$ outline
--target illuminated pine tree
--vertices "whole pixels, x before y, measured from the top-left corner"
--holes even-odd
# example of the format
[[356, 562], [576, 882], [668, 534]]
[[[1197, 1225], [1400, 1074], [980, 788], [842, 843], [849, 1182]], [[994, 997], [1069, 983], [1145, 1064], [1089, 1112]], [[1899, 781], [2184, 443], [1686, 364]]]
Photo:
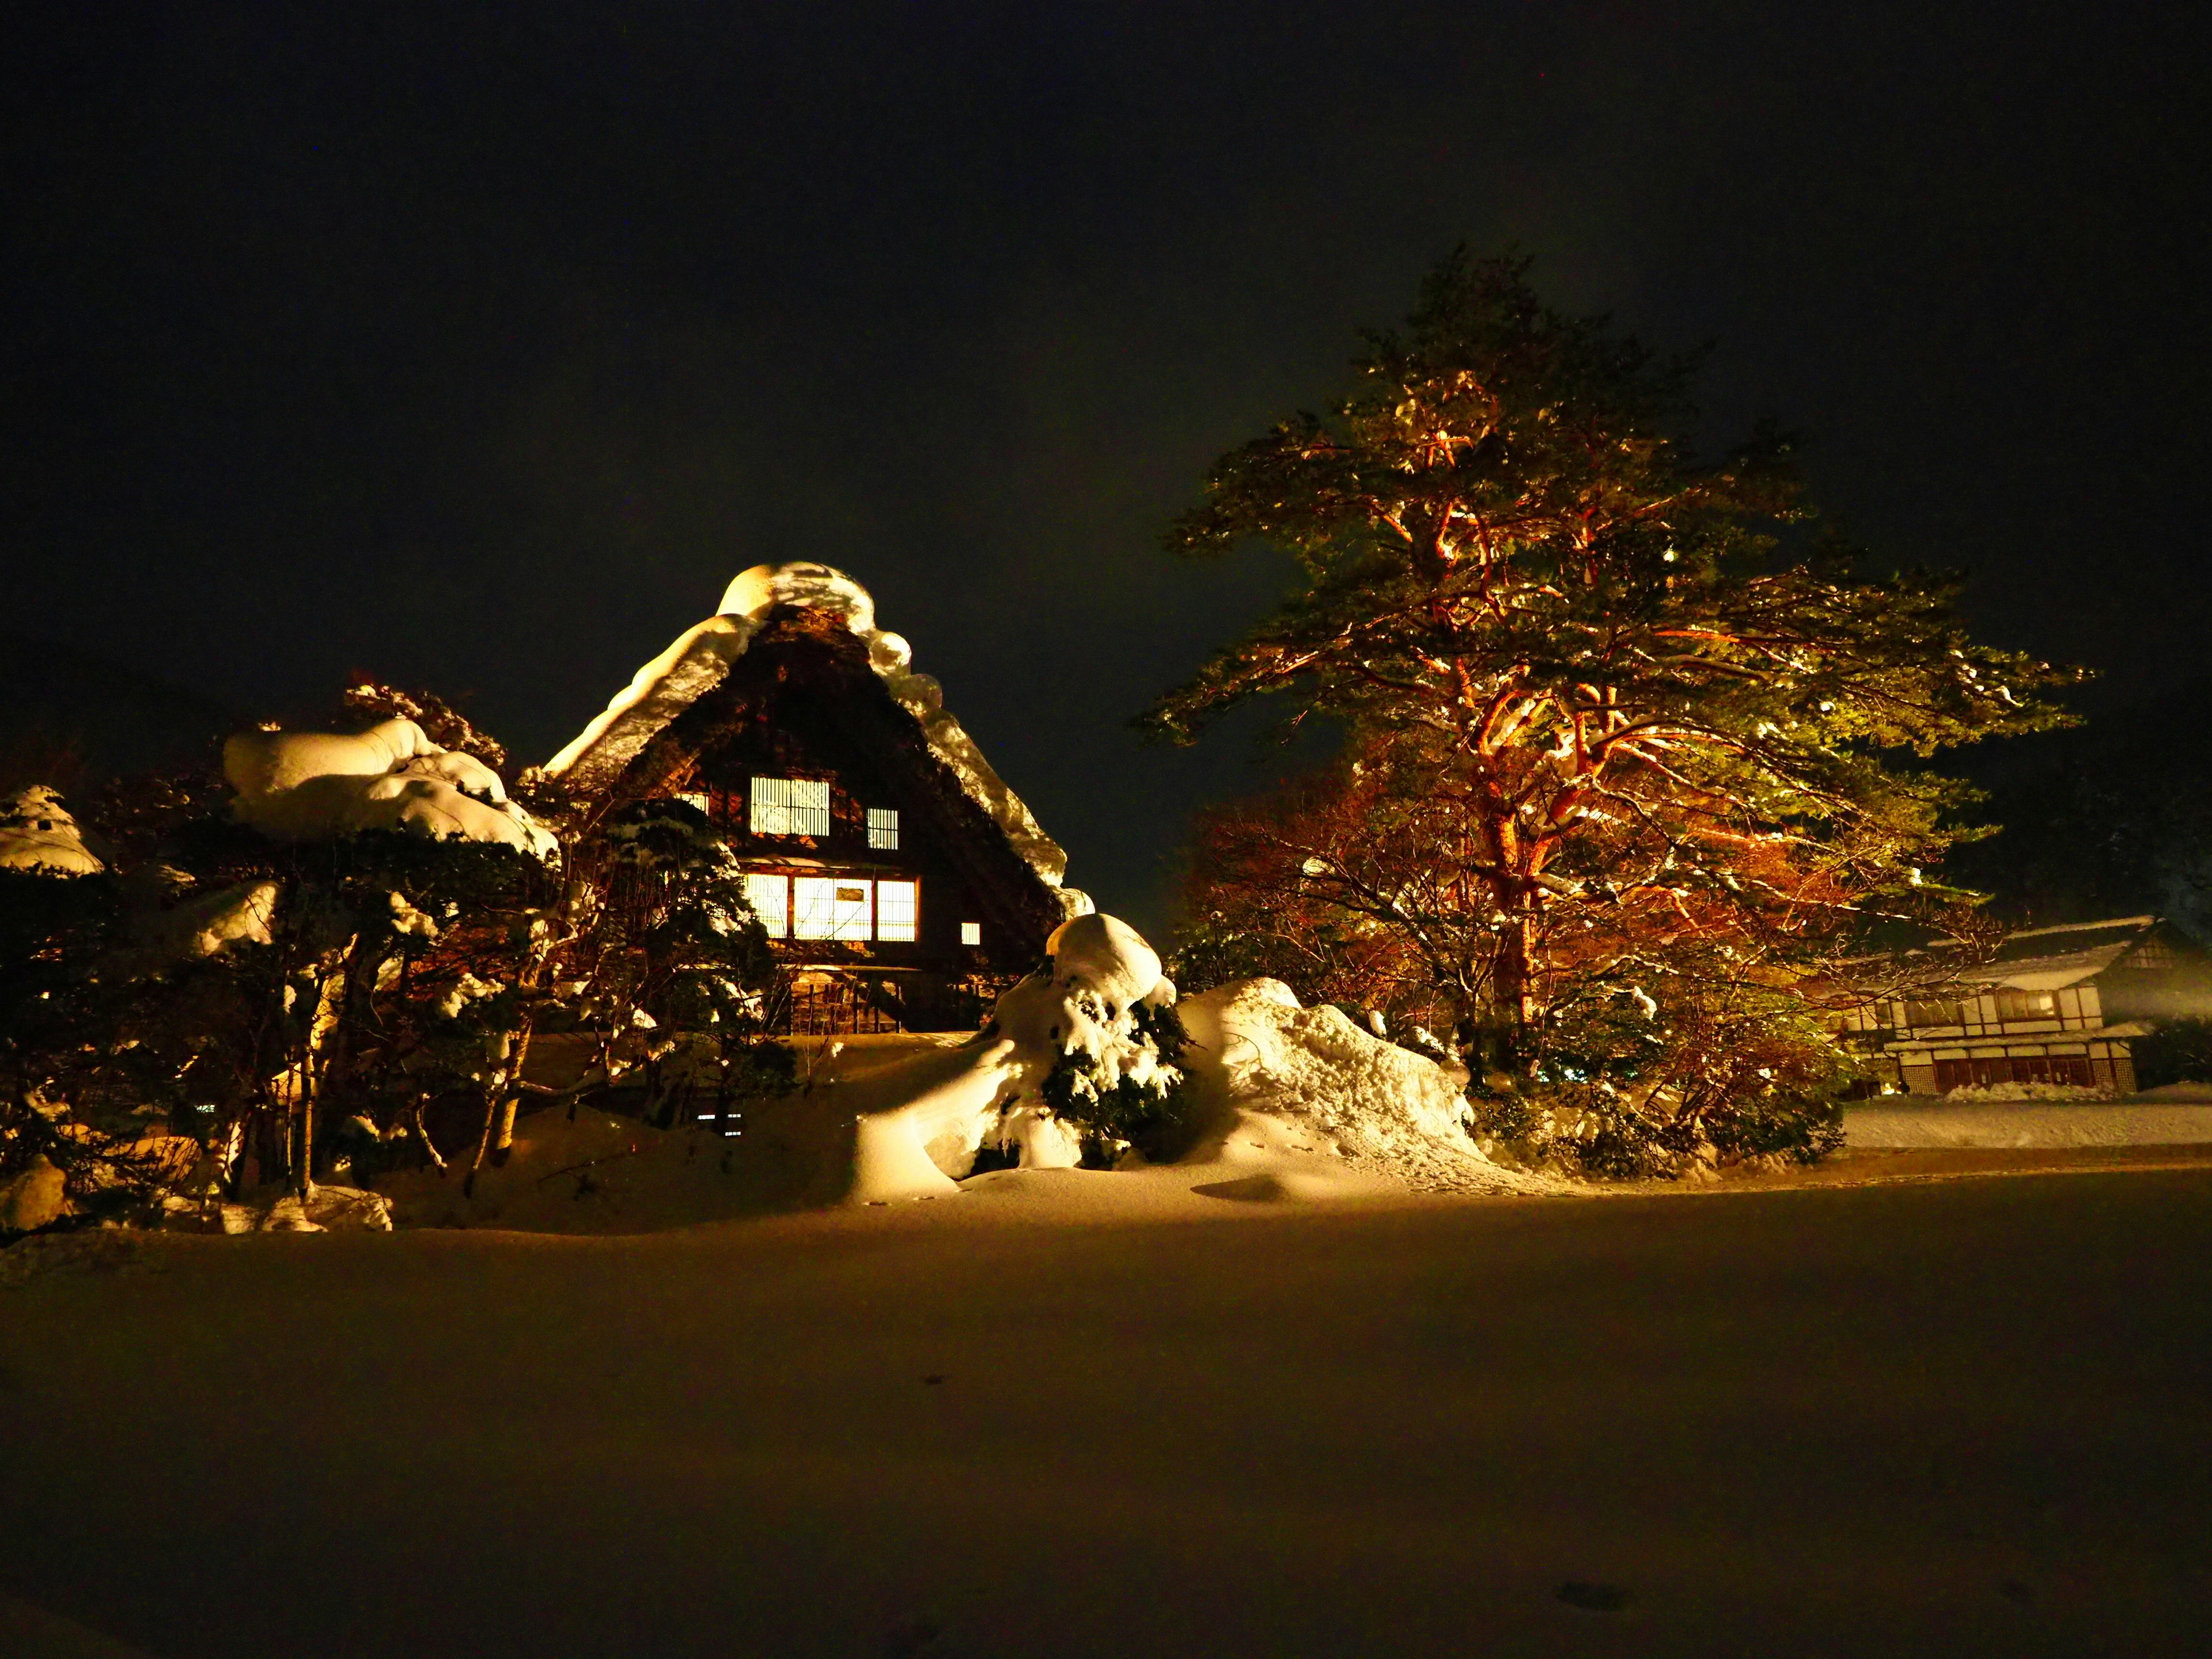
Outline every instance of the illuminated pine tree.
[[1843, 931], [1886, 899], [1906, 904], [1956, 831], [1951, 816], [1969, 793], [1917, 764], [1942, 747], [2063, 723], [2040, 692], [2075, 675], [1971, 641], [1954, 617], [1955, 581], [1918, 571], [1865, 580], [1856, 550], [1810, 537], [1786, 438], [1771, 428], [1711, 463], [1686, 447], [1688, 365], [1660, 359], [1602, 319], [1564, 317], [1537, 299], [1522, 259], [1474, 261], [1460, 252], [1431, 276], [1403, 333], [1370, 334], [1358, 389], [1325, 417], [1302, 413], [1218, 462], [1205, 503], [1176, 521], [1167, 544], [1182, 555], [1218, 556], [1255, 538], [1296, 556], [1305, 579], [1288, 602], [1144, 717], [1154, 733], [1187, 743], [1227, 710], [1258, 696], [1346, 724], [1364, 834], [1324, 812], [1335, 842], [1275, 864], [1310, 899], [1392, 934], [1497, 1062], [1527, 1070], [1541, 1046], [1529, 1039], [1565, 1002], [1627, 985], [1677, 945], [1722, 963]]

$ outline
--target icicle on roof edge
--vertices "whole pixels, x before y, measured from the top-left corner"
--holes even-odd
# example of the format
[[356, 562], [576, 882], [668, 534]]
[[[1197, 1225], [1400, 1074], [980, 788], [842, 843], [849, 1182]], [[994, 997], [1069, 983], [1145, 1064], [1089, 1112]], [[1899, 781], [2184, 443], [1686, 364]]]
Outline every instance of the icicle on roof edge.
[[1047, 886], [1060, 887], [1066, 856], [986, 760], [957, 720], [943, 708], [941, 688], [932, 677], [910, 672], [911, 648], [901, 635], [876, 628], [872, 599], [860, 585], [834, 568], [811, 562], [750, 568], [729, 584], [717, 614], [690, 629], [645, 666], [586, 727], [543, 768], [545, 774], [587, 793], [609, 787], [657, 732], [722, 681], [775, 605], [787, 605], [836, 616], [866, 646], [871, 665], [895, 699], [920, 725], [931, 749]]

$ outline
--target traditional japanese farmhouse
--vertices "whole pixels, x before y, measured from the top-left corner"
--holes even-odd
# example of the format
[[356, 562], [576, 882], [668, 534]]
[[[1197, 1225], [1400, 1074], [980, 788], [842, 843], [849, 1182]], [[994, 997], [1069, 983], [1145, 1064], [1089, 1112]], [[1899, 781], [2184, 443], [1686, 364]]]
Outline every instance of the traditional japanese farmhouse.
[[2008, 936], [1991, 959], [1921, 999], [1884, 1000], [1853, 1012], [1846, 1024], [1890, 1057], [1904, 1090], [1913, 1094], [1942, 1094], [1963, 1086], [2054, 1082], [2133, 1093], [2136, 1084], [2130, 1040], [2146, 1035], [2150, 1020], [2212, 1014], [2212, 954], [2162, 919], [2148, 915], [2022, 931]]
[[973, 1028], [993, 996], [1039, 962], [1054, 927], [1092, 908], [1086, 896], [1060, 885], [1066, 858], [942, 704], [937, 683], [910, 670], [907, 641], [876, 628], [871, 597], [842, 574], [817, 563], [756, 567], [732, 582], [717, 614], [682, 635], [544, 769], [595, 817], [636, 800], [672, 796], [698, 806], [728, 838], [745, 868], [746, 890], [790, 973], [792, 1029], [821, 1032]]

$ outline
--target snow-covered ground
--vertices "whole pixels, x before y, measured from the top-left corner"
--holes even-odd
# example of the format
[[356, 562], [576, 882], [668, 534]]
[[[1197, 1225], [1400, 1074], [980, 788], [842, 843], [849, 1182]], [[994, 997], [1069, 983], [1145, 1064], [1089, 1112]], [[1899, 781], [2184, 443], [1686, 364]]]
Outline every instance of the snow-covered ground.
[[1007, 1224], [1023, 1181], [1099, 1186], [1112, 1177], [1015, 1171], [959, 1200], [853, 1208], [618, 1239], [465, 1231], [43, 1239], [0, 1253], [0, 1589], [166, 1658], [495, 1659], [553, 1655], [991, 1659], [1197, 1656], [2188, 1654], [2203, 1645], [2208, 1575], [2212, 1172], [2192, 1170], [1730, 1195], [1270, 1206], [1195, 1200], [1181, 1224]]
[[1844, 1114], [1847, 1144], [1853, 1150], [1872, 1151], [1947, 1148], [2051, 1148], [2124, 1146], [2179, 1146], [2212, 1143], [2212, 1085], [2180, 1084], [2119, 1100], [1997, 1100], [1984, 1098], [1888, 1097], [1849, 1106]]

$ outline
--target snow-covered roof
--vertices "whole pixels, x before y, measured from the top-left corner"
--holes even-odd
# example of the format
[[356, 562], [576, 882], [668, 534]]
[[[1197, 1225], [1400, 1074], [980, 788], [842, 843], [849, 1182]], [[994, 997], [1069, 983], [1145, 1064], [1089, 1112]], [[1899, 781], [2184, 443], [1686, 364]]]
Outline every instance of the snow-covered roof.
[[2129, 954], [2160, 921], [2155, 915], [2143, 915], [2021, 930], [2007, 935], [1990, 961], [1961, 975], [1966, 982], [2027, 991], [2053, 991], [2094, 978]]
[[929, 676], [911, 672], [911, 649], [902, 635], [876, 628], [873, 599], [856, 581], [825, 564], [800, 562], [755, 567], [737, 577], [726, 591], [717, 614], [688, 629], [638, 672], [580, 734], [546, 763], [544, 771], [580, 793], [592, 795], [610, 788], [650, 741], [687, 708], [720, 684], [778, 606], [802, 608], [836, 617], [866, 647], [870, 665], [896, 701], [919, 724], [931, 750], [971, 799], [983, 808], [1021, 857], [1048, 887], [1060, 888], [1067, 862], [1063, 850], [1044, 833], [1027, 807], [996, 774], [957, 720], [943, 708], [941, 687]]
[[2159, 923], [2159, 917], [2149, 915], [2020, 930], [2008, 933], [1997, 950], [1995, 960], [2002, 962], [2069, 954], [2112, 945], [2130, 945]]

